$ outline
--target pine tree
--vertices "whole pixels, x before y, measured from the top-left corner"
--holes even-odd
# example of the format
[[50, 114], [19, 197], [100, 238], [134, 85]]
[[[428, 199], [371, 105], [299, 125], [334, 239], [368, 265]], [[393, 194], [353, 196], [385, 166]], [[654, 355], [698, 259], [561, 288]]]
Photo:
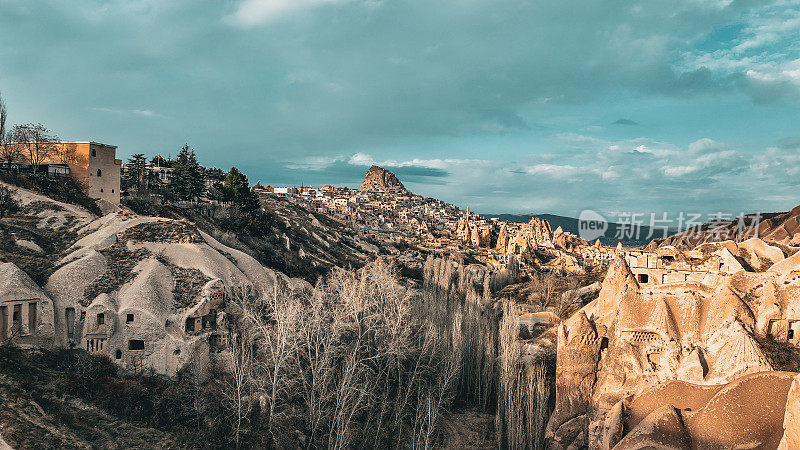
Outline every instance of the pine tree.
[[128, 160], [122, 178], [122, 188], [125, 190], [135, 190], [137, 195], [139, 195], [147, 190], [146, 161], [144, 154], [135, 154], [130, 158]]
[[172, 175], [170, 186], [173, 193], [177, 200], [186, 200], [189, 196], [189, 179], [187, 171], [188, 157], [188, 145], [185, 144], [180, 150], [173, 166], [174, 169]]
[[194, 151], [185, 143], [180, 151], [174, 164], [173, 177], [171, 183], [176, 196], [180, 200], [193, 200], [203, 194], [203, 181], [202, 170], [197, 161]]
[[187, 168], [186, 168], [189, 181], [189, 188], [190, 196], [193, 200], [203, 195], [205, 190], [204, 175], [204, 170], [199, 164], [194, 150], [191, 150], [188, 155]]
[[245, 212], [251, 212], [257, 210], [260, 206], [257, 196], [249, 187], [249, 183], [247, 177], [239, 171], [236, 167], [232, 167], [225, 179], [224, 184], [224, 189], [227, 200], [231, 201], [234, 205], [239, 207]]

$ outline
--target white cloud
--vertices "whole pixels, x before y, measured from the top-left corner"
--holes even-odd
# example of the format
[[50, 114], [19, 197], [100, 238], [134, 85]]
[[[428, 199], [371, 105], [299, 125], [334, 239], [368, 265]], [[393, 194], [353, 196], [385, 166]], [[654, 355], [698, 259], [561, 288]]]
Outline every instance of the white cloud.
[[679, 177], [687, 175], [698, 171], [701, 167], [690, 165], [686, 165], [682, 166], [667, 166], [663, 167], [664, 174], [671, 177]]
[[577, 174], [579, 170], [575, 167], [570, 165], [542, 164], [536, 164], [536, 165], [525, 168], [525, 172], [532, 175], [543, 175], [558, 178], [568, 178]]
[[117, 114], [135, 115], [154, 118], [165, 118], [165, 116], [152, 110], [148, 109], [126, 109], [103, 107], [93, 107], [91, 109], [96, 111]]
[[226, 21], [235, 25], [247, 28], [265, 24], [282, 16], [303, 10], [314, 8], [328, 4], [339, 4], [348, 2], [353, 0], [243, 0], [237, 7], [234, 13], [226, 17]]
[[368, 166], [375, 165], [378, 163], [370, 155], [362, 153], [356, 153], [349, 158], [348, 163], [354, 165], [359, 165]]
[[676, 64], [676, 69], [689, 73], [699, 70], [708, 70], [721, 85], [729, 84], [733, 79], [738, 81], [732, 84], [742, 89], [753, 97], [755, 101], [795, 100], [800, 97], [800, 48], [797, 44], [797, 36], [800, 32], [800, 0], [781, 0], [770, 2], [765, 2], [743, 14], [741, 21], [743, 27], [736, 37], [725, 42], [719, 42], [717, 48], [708, 51], [692, 50], [686, 51], [683, 56], [683, 61]]
[[363, 153], [355, 153], [348, 159], [348, 163], [352, 165], [365, 166], [377, 165], [385, 168], [412, 167], [416, 167], [445, 170], [455, 165], [489, 163], [489, 161], [479, 160], [450, 158], [446, 159], [425, 159], [415, 158], [408, 160], [401, 161], [395, 160], [384, 160], [380, 161], [375, 159], [371, 155]]
[[343, 161], [345, 158], [341, 156], [331, 157], [318, 156], [314, 157], [313, 156], [304, 158], [302, 160], [290, 162], [286, 164], [286, 168], [302, 170], [320, 171], [325, 169], [337, 162]]

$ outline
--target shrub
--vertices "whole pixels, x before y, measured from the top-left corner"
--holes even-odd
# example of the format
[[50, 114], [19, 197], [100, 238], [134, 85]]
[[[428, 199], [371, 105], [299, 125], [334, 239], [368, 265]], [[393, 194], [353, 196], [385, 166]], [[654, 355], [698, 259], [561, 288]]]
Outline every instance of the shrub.
[[12, 190], [5, 186], [0, 186], [0, 219], [7, 216], [14, 214], [19, 211], [20, 207], [19, 204], [14, 197]]

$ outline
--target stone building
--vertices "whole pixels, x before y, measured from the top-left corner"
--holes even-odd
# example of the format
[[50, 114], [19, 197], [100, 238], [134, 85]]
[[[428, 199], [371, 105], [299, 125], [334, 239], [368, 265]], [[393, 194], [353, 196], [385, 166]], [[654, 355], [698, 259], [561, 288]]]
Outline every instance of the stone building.
[[72, 177], [84, 187], [88, 196], [94, 199], [102, 201], [101, 208], [105, 210], [118, 205], [120, 201], [121, 175], [122, 160], [116, 159], [116, 146], [94, 142], [61, 142], [56, 144], [58, 149], [44, 161], [54, 163], [64, 162], [69, 166]]
[[[100, 206], [102, 210], [107, 211], [119, 205], [120, 197], [122, 160], [116, 159], [116, 146], [93, 142], [52, 142], [43, 145], [48, 151], [42, 151], [44, 158], [40, 163], [49, 175], [64, 175], [68, 173], [85, 189], [87, 195], [93, 199], [101, 201]], [[30, 163], [26, 151], [22, 151], [18, 163]], [[24, 146], [24, 143], [11, 143], [10, 145]]]

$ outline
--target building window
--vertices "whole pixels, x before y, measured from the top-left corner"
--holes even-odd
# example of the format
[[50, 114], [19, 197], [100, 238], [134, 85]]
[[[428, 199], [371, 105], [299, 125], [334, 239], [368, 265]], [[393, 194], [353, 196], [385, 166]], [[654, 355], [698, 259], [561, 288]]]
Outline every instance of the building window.
[[105, 191], [104, 190], [102, 187], [100, 190], [101, 193]]
[[128, 349], [131, 350], [144, 350], [145, 346], [144, 341], [142, 340], [137, 340], [133, 339], [128, 341]]
[[114, 193], [114, 189], [113, 190], [112, 188], [111, 193]]
[[102, 173], [101, 169], [97, 169], [97, 177], [102, 177]]
[[130, 313], [126, 315], [126, 323], [133, 323], [134, 321], [134, 314]]
[[98, 313], [97, 316], [97, 324], [98, 326], [104, 324], [104, 313]]
[[645, 284], [649, 282], [649, 275], [647, 274], [640, 274], [639, 273], [638, 278], [639, 283]]
[[122, 358], [122, 354], [121, 350], [117, 349], [115, 352], [115, 359], [119, 359], [118, 360]]
[[96, 157], [96, 149], [92, 149], [91, 151], [91, 155], [92, 157]]
[[791, 328], [789, 328], [787, 334], [787, 339], [790, 340], [794, 339], [794, 330]]

